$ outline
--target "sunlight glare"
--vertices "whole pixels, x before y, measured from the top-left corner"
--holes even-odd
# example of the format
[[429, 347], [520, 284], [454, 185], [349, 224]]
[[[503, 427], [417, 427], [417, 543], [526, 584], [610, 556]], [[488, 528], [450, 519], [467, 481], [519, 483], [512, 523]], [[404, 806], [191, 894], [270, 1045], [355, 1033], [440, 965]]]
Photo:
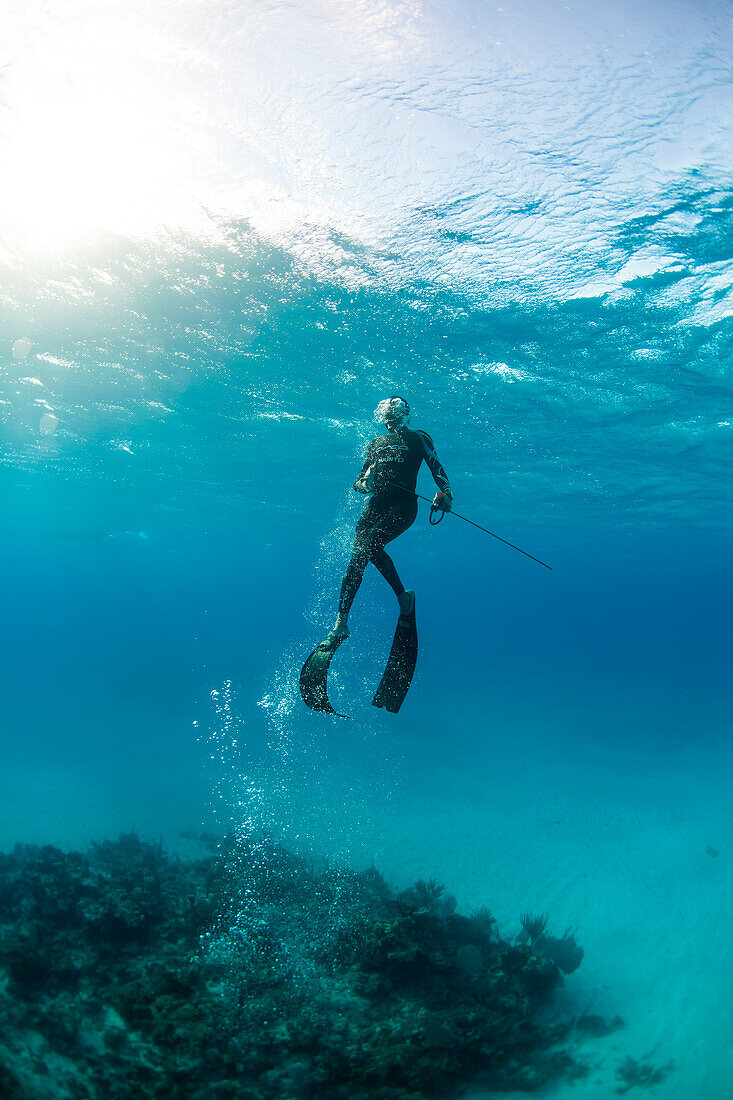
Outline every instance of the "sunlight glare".
[[100, 20], [85, 29], [77, 27], [63, 39], [22, 51], [7, 72], [2, 88], [3, 108], [0, 114], [0, 146], [4, 167], [0, 180], [0, 215], [4, 230], [36, 245], [54, 246], [101, 232], [144, 233], [175, 216], [180, 207], [180, 177], [185, 164], [175, 144], [166, 98], [156, 86], [152, 67], [137, 64], [108, 37], [109, 30]]

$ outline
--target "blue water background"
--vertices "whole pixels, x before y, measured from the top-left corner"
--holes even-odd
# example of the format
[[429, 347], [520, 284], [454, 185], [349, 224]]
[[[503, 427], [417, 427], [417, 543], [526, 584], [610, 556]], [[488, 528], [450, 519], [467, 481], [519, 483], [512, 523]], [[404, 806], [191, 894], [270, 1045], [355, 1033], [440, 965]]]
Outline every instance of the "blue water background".
[[[477, 4], [215, 5], [205, 21], [194, 4], [151, 17], [122, 4], [117, 16], [156, 63], [129, 66], [151, 104], [179, 112], [158, 136], [194, 150], [179, 194], [145, 233], [103, 223], [60, 242], [25, 241], [18, 217], [3, 224], [0, 311], [2, 790], [0, 839], [80, 844], [131, 828], [176, 846], [182, 832], [262, 823], [294, 846], [366, 865], [373, 859], [401, 883], [432, 873], [448, 881], [465, 907], [486, 903], [507, 923], [523, 908], [551, 908], [559, 927], [578, 921], [587, 959], [568, 995], [629, 1022], [628, 1052], [681, 1063], [664, 1099], [704, 1092], [710, 1100], [728, 1100], [729, 1005], [709, 976], [726, 973], [730, 762], [733, 353], [733, 36], [727, 4], [551, 5], [532, 1], [504, 11]], [[431, 432], [454, 489], [456, 509], [552, 565], [552, 573], [452, 516], [432, 530], [426, 508], [392, 552], [405, 583], [416, 590], [421, 655], [409, 698], [397, 718], [369, 706], [395, 629], [395, 599], [370, 568], [351, 614], [352, 637], [333, 660], [332, 698], [351, 723], [308, 713], [296, 695], [299, 665], [331, 624], [362, 498], [351, 492], [381, 399], [395, 390], [410, 399], [414, 425]], [[81, 8], [55, 20], [41, 5], [15, 37], [74, 35], [93, 17]], [[110, 65], [133, 46], [110, 35]], [[694, 1058], [664, 1045], [674, 1035], [694, 1045]], [[426, 470], [418, 490], [434, 492]]]
[[[155, 335], [150, 346], [126, 332], [121, 365], [98, 364], [99, 340], [113, 345], [120, 300], [37, 310], [33, 325], [5, 308], [7, 331], [30, 331], [47, 356], [74, 357], [74, 371], [43, 360], [7, 364], [5, 380], [16, 388], [5, 425], [11, 448], [3, 470], [6, 528], [2, 549], [5, 586], [5, 706], [13, 751], [76, 754], [90, 749], [135, 757], [140, 734], [190, 755], [190, 724], [211, 689], [230, 678], [253, 718], [285, 651], [300, 658], [330, 625], [361, 499], [349, 489], [368, 440], [378, 429], [370, 413], [383, 394], [397, 388], [411, 397], [415, 424], [432, 432], [462, 512], [553, 565], [552, 573], [451, 516], [435, 531], [428, 526], [426, 504], [412, 530], [393, 547], [398, 569], [418, 594], [422, 657], [405, 717], [480, 715], [489, 736], [505, 731], [574, 731], [579, 739], [632, 738], [661, 747], [723, 730], [730, 701], [730, 391], [726, 383], [731, 323], [682, 328], [673, 311], [655, 303], [657, 279], [640, 279], [620, 304], [604, 300], [482, 310], [422, 287], [348, 293], [313, 278], [289, 290], [287, 269], [271, 291], [272, 272], [283, 256], [265, 251], [245, 290], [212, 284], [204, 258], [188, 302], [181, 302], [164, 273], [144, 271], [124, 295], [137, 327]], [[370, 689], [356, 680], [363, 666], [376, 675], [391, 635], [395, 600], [380, 578], [369, 571], [353, 612], [354, 638], [338, 657], [346, 678], [342, 705], [380, 724], [385, 717], [365, 711]], [[38, 387], [12, 381], [12, 374], [38, 376], [62, 423], [52, 438], [32, 437]], [[685, 243], [690, 266], [715, 225], [717, 248], [731, 247], [726, 210], [703, 219], [703, 232]], [[176, 337], [191, 312], [216, 330]], [[242, 314], [262, 316], [241, 348]], [[425, 469], [419, 488], [430, 496], [433, 485]], [[232, 230], [251, 245], [251, 232], [241, 225]], [[690, 193], [690, 210], [706, 200]]]

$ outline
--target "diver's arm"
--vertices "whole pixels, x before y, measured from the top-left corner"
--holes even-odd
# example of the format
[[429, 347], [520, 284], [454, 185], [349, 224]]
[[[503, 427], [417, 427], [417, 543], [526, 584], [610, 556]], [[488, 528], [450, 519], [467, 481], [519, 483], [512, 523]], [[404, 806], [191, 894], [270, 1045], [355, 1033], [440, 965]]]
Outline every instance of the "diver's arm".
[[359, 493], [368, 494], [373, 491], [372, 483], [373, 481], [373, 462], [374, 464], [372, 444], [370, 443], [367, 451], [365, 460], [360, 473], [353, 485], [353, 489]]
[[446, 511], [451, 511], [453, 496], [446, 472], [435, 450], [432, 439], [426, 432], [418, 431], [417, 433], [422, 440], [424, 453], [423, 457], [439, 490], [433, 501], [433, 505]]

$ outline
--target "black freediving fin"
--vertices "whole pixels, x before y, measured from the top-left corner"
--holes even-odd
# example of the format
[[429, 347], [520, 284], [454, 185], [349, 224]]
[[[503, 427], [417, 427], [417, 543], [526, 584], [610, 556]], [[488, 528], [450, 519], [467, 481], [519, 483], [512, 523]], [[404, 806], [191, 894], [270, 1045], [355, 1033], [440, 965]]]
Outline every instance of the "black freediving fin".
[[418, 651], [418, 641], [414, 605], [410, 616], [400, 615], [394, 636], [391, 650], [385, 670], [372, 702], [375, 707], [383, 707], [392, 713], [397, 713], [404, 701], [410, 686], [416, 666]]
[[305, 662], [301, 670], [299, 684], [301, 696], [304, 702], [310, 709], [344, 718], [349, 717], [339, 713], [331, 706], [327, 692], [327, 678], [331, 660], [344, 638], [338, 638], [332, 644], [327, 646], [322, 643], [314, 649]]

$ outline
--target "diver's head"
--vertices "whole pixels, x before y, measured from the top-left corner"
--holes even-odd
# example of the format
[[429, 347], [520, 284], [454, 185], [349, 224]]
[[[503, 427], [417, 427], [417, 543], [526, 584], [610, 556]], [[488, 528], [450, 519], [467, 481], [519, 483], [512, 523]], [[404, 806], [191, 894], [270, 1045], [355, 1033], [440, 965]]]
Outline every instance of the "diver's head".
[[384, 421], [389, 431], [409, 425], [410, 409], [408, 402], [399, 395], [392, 395], [387, 399], [380, 401], [375, 411], [375, 419]]

